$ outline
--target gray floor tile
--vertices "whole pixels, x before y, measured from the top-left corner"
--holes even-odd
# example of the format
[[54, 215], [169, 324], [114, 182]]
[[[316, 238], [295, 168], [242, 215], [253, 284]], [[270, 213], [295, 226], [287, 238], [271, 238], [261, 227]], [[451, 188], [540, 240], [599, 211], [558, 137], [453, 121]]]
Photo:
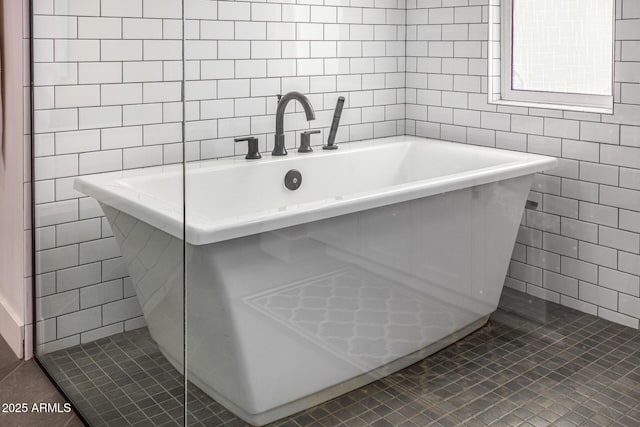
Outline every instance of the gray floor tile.
[[[447, 348], [395, 374], [277, 423], [272, 426], [378, 426], [508, 426], [632, 425], [640, 419], [640, 332], [505, 288], [499, 307], [486, 326]], [[109, 426], [124, 422], [130, 425], [183, 425], [183, 389], [180, 376], [161, 355], [146, 329], [140, 329], [47, 355], [41, 358], [52, 375], [63, 384], [72, 400], [94, 426]], [[218, 426], [245, 426], [243, 422], [189, 383], [189, 425]]]

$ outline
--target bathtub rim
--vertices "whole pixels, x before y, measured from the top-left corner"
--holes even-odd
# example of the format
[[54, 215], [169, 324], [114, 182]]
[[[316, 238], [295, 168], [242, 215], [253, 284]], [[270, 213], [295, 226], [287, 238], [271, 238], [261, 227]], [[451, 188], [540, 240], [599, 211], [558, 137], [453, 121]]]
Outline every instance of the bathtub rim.
[[[384, 187], [377, 189], [305, 203], [288, 208], [272, 209], [241, 216], [235, 216], [222, 220], [212, 220], [187, 210], [186, 224], [183, 224], [183, 203], [172, 204], [134, 189], [122, 179], [158, 175], [182, 175], [183, 164], [144, 168], [82, 176], [74, 180], [74, 189], [103, 203], [137, 218], [193, 245], [204, 245], [292, 226], [411, 200], [531, 174], [555, 167], [558, 161], [553, 157], [480, 146], [462, 144], [420, 137], [402, 136], [360, 141], [342, 145], [343, 151], [321, 151], [312, 155], [329, 156], [357, 150], [367, 150], [392, 144], [412, 144], [429, 143], [466, 148], [479, 152], [499, 151], [513, 159], [497, 165]], [[204, 171], [231, 168], [253, 162], [239, 157], [200, 161], [186, 164], [187, 172]], [[262, 162], [286, 162], [305, 156], [293, 152], [291, 156], [276, 158], [268, 156]]]

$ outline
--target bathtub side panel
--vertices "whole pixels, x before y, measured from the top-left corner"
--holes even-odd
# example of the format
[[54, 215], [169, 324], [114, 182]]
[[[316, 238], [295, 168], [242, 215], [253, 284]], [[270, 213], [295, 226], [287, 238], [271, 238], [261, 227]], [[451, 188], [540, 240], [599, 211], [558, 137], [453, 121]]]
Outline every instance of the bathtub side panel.
[[189, 367], [201, 384], [209, 384], [211, 391], [236, 405], [247, 414], [260, 414], [338, 384], [404, 357], [454, 333], [493, 312], [497, 305], [531, 179], [527, 176], [461, 190], [209, 245], [192, 247], [199, 266], [190, 266], [189, 301]]
[[151, 335], [169, 361], [182, 373], [184, 365], [183, 336], [183, 241], [159, 229], [105, 204], [100, 204], [112, 229], [133, 284], [142, 313]]

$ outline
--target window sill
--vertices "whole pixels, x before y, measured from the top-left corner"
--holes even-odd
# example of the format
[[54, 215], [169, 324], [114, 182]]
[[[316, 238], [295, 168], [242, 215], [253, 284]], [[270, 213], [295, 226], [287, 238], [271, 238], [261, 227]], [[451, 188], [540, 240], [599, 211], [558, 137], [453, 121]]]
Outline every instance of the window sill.
[[490, 104], [510, 106], [518, 107], [535, 108], [546, 109], [561, 110], [582, 112], [613, 115], [613, 105], [610, 107], [594, 107], [573, 105], [553, 104], [540, 103], [520, 101], [513, 101], [501, 99], [489, 99], [488, 103]]

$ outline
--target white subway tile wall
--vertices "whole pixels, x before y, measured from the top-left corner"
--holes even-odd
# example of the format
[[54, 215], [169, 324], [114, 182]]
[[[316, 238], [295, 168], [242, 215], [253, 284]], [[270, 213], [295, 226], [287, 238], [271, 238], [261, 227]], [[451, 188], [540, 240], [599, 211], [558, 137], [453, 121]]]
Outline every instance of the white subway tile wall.
[[615, 83], [615, 113], [611, 115], [493, 105], [487, 103], [489, 7], [497, 7], [498, 1], [480, 0], [408, 0], [406, 93], [407, 133], [465, 143], [557, 156], [561, 160], [558, 168], [536, 176], [529, 198], [540, 203], [537, 210], [526, 210], [518, 236], [505, 285], [638, 329], [640, 316], [640, 87], [640, 18], [637, 0], [616, 0]]
[[[34, 59], [35, 103], [36, 251], [39, 351], [48, 352], [145, 325], [113, 235], [96, 201], [72, 190], [73, 179], [80, 175], [182, 162], [183, 149], [182, 122], [183, 35], [182, 0], [86, 0], [80, 1], [34, 0]], [[298, 145], [300, 131], [311, 128], [323, 131], [312, 139], [314, 145], [324, 144], [338, 96], [347, 98], [337, 142], [405, 134], [405, 0], [214, 1], [210, 0], [184, 0], [185, 149], [187, 161], [241, 154], [247, 148], [232, 139], [250, 134], [259, 137], [261, 151], [272, 149], [277, 95], [294, 89], [307, 94], [316, 111], [316, 121], [306, 122], [300, 106], [291, 104], [284, 120], [288, 148]]]
[[[635, 328], [640, 320], [640, 28], [637, 0], [616, 0], [615, 114], [609, 115], [488, 104], [489, 0], [357, 0], [237, 1], [185, 0], [185, 150], [188, 161], [242, 154], [246, 146], [232, 142], [235, 136], [256, 135], [264, 152], [272, 149], [277, 95], [294, 89], [308, 94], [318, 118], [309, 124], [298, 105], [289, 107], [285, 125], [288, 148], [297, 146], [300, 131], [311, 128], [323, 130], [311, 143], [319, 146], [326, 138], [337, 96], [347, 98], [337, 142], [408, 133], [457, 142], [558, 156], [559, 168], [536, 176], [529, 199], [539, 202], [538, 209], [525, 211], [505, 285]], [[37, 280], [41, 350], [50, 351], [145, 325], [110, 229], [97, 202], [72, 190], [73, 178], [78, 175], [172, 163], [182, 161], [182, 4], [180, 0], [95, 0], [87, 3], [34, 0], [35, 141]]]

